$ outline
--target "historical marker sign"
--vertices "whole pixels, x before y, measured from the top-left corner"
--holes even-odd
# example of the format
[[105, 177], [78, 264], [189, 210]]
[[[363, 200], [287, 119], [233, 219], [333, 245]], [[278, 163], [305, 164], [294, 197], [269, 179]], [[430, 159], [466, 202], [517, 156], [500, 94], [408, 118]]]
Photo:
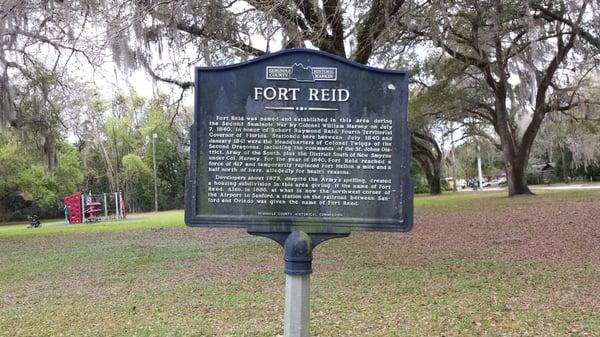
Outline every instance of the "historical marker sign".
[[410, 178], [410, 137], [407, 125], [408, 75], [405, 71], [382, 70], [368, 67], [318, 51], [301, 49], [283, 51], [231, 66], [196, 68], [195, 101], [195, 119], [192, 127], [191, 165], [187, 183], [186, 221], [189, 226], [216, 227], [245, 227], [257, 232], [288, 232], [299, 230], [309, 233], [340, 233], [354, 230], [407, 231], [412, 227], [412, 184]]

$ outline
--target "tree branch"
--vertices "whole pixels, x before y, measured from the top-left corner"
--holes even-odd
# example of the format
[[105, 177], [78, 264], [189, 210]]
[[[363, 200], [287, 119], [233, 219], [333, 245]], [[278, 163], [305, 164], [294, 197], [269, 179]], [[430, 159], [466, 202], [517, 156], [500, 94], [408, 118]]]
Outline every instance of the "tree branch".
[[554, 12], [549, 9], [544, 7], [539, 3], [535, 1], [531, 1], [530, 4], [531, 8], [540, 12], [541, 14], [540, 16], [549, 22], [556, 21], [560, 22], [569, 26], [577, 34], [583, 39], [592, 45], [599, 49], [600, 49], [600, 38], [594, 36], [588, 32], [582, 29], [579, 23], [572, 22], [572, 21]]
[[[532, 120], [523, 134], [522, 143], [526, 149], [529, 149], [535, 138], [541, 124], [545, 116], [552, 108], [546, 103], [546, 93], [558, 68], [574, 45], [577, 35], [578, 34], [571, 33], [569, 39], [566, 44], [559, 37], [558, 50], [546, 69], [538, 86], [538, 90], [536, 96], [536, 102]], [[580, 12], [576, 24], [580, 25], [586, 7], [585, 3]]]
[[284, 43], [284, 48], [294, 48], [305, 47], [304, 39], [311, 39], [305, 32], [309, 31], [308, 25], [302, 16], [288, 7], [286, 3], [261, 0], [248, 0], [249, 4], [262, 11], [268, 13], [272, 13], [274, 18], [278, 21], [288, 36], [289, 40]]
[[338, 0], [323, 0], [323, 7], [326, 18], [326, 20], [331, 28], [333, 35], [333, 46], [335, 50], [337, 55], [344, 56], [346, 55], [344, 43], [344, 36], [342, 11], [339, 5]]
[[392, 22], [391, 18], [397, 15], [405, 0], [373, 0], [372, 5], [361, 22], [357, 32], [357, 48], [352, 57], [353, 60], [360, 63], [366, 64], [373, 52], [377, 40], [385, 30], [388, 18], [390, 22]]
[[325, 15], [316, 4], [313, 0], [293, 0], [296, 5], [308, 23], [309, 29], [304, 29], [304, 33], [316, 47], [323, 51], [329, 52], [340, 56], [345, 57], [345, 54], [339, 54], [340, 51], [335, 48], [336, 43], [335, 42], [333, 36], [328, 33], [325, 21]]
[[159, 75], [155, 73], [155, 72], [149, 65], [147, 60], [143, 57], [142, 57], [140, 61], [142, 65], [150, 75], [153, 79], [167, 83], [176, 85], [180, 87], [184, 90], [186, 90], [194, 86], [194, 82], [190, 81], [181, 81], [171, 78], [167, 78]]
[[240, 50], [248, 54], [256, 56], [261, 56], [265, 54], [265, 51], [259, 49], [254, 47], [235, 37], [230, 34], [225, 34], [209, 30], [192, 23], [186, 23], [179, 20], [170, 15], [157, 11], [155, 7], [147, 8], [147, 12], [154, 18], [168, 26], [173, 26], [179, 30], [194, 36], [200, 37], [222, 42], [233, 48]]
[[442, 158], [442, 154], [438, 144], [431, 136], [425, 134], [418, 131], [412, 131], [412, 134], [415, 138], [423, 140], [431, 144], [435, 151], [438, 159]]

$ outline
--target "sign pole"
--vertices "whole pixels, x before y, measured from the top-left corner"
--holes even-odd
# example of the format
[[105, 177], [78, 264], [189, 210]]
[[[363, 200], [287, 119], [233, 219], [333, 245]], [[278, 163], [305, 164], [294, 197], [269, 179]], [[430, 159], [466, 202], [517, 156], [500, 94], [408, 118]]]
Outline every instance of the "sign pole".
[[309, 337], [309, 325], [310, 307], [309, 303], [310, 285], [310, 274], [312, 271], [312, 241], [310, 236], [304, 232], [298, 231], [293, 231], [287, 238], [284, 243], [285, 281], [284, 337]]
[[310, 305], [309, 297], [310, 291], [310, 274], [302, 275], [293, 275], [285, 274], [285, 299], [284, 322], [284, 337], [309, 337]]
[[284, 337], [309, 337], [310, 309], [310, 275], [312, 272], [312, 251], [319, 244], [327, 240], [346, 237], [350, 235], [350, 232], [327, 233], [312, 233], [308, 234], [302, 231], [282, 232], [264, 232], [254, 227], [250, 227], [247, 232], [252, 235], [266, 237], [275, 241], [283, 247], [284, 253], [285, 295], [284, 322]]

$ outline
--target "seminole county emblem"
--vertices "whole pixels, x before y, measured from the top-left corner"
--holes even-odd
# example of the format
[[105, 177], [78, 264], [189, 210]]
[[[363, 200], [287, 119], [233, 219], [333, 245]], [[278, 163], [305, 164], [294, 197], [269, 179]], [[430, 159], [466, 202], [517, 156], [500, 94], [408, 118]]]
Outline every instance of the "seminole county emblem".
[[266, 80], [294, 80], [298, 82], [332, 81], [337, 81], [337, 68], [303, 66], [301, 63], [294, 63], [291, 67], [279, 66], [266, 66]]

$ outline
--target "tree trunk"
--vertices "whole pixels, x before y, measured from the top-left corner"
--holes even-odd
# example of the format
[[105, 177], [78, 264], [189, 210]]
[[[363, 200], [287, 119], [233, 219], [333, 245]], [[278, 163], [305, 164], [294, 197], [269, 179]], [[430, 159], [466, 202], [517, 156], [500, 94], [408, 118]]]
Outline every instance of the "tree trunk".
[[526, 170], [527, 166], [527, 160], [523, 160], [522, 158], [513, 158], [507, 162], [506, 167], [508, 183], [508, 187], [509, 197], [520, 195], [531, 195], [533, 194], [529, 188], [527, 182]]
[[54, 139], [51, 138], [51, 136], [46, 135], [44, 136], [43, 151], [45, 156], [46, 156], [47, 165], [49, 172], [53, 172], [56, 166], [56, 157]]
[[442, 193], [441, 188], [441, 182], [440, 171], [435, 169], [434, 168], [433, 172], [427, 174], [428, 185], [429, 185], [431, 195], [439, 195]]
[[[509, 197], [520, 195], [534, 195], [528, 187], [526, 174], [531, 146], [531, 142], [524, 142], [517, 145], [512, 138], [508, 137], [505, 138], [501, 136], [502, 150], [505, 163], [508, 186], [508, 193]], [[503, 129], [501, 135], [512, 134]]]
[[417, 161], [425, 173], [425, 174], [431, 195], [438, 195], [442, 193], [441, 188], [440, 180], [441, 180], [440, 172], [440, 168], [432, 157], [419, 152], [418, 154], [414, 154]]
[[505, 160], [509, 197], [520, 195], [533, 195], [528, 186], [526, 172], [529, 159], [529, 154], [542, 119], [535, 115], [527, 130], [520, 141], [517, 138], [518, 131], [512, 125], [508, 119], [508, 115], [506, 104], [505, 85], [496, 93], [496, 112], [498, 119], [494, 126], [496, 131], [500, 138], [503, 156]]
[[104, 159], [105, 163], [106, 173], [109, 184], [111, 191], [115, 191], [115, 179], [114, 181], [115, 175], [113, 169], [112, 162], [101, 140], [100, 142], [99, 140], [98, 144], [101, 150], [101, 153]]
[[413, 131], [411, 144], [412, 148], [413, 157], [419, 164], [425, 173], [430, 190], [430, 195], [437, 195], [441, 194], [441, 175], [442, 153], [437, 143], [434, 138], [422, 133]]

